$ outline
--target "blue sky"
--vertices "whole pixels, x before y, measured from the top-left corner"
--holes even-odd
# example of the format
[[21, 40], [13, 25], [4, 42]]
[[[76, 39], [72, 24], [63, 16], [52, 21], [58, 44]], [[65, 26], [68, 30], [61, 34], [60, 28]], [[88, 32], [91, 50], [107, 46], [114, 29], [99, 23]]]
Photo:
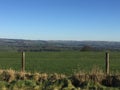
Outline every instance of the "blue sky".
[[120, 0], [0, 0], [0, 38], [10, 38], [19, 39], [46, 40], [90, 40], [111, 41], [120, 41]]

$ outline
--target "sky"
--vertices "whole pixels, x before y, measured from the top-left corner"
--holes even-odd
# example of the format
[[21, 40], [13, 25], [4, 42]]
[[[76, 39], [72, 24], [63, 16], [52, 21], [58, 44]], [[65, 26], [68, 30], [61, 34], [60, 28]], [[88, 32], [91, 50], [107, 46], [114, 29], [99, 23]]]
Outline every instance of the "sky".
[[120, 41], [120, 0], [0, 0], [0, 38], [22, 39], [39, 40], [76, 40], [81, 41], [85, 40], [98, 41], [96, 40], [103, 41]]

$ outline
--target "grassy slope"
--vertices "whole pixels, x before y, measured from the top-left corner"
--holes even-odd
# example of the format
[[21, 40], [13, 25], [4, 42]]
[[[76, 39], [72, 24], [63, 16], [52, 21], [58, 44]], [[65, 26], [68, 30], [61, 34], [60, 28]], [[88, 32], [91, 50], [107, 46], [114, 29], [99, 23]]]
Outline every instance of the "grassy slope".
[[[45, 72], [50, 73], [56, 72], [57, 73], [71, 74], [72, 73], [75, 71], [83, 70], [88, 71], [92, 69], [95, 65], [100, 67], [100, 68], [104, 69], [105, 64], [104, 66], [105, 59], [104, 61], [105, 55], [105, 53], [103, 52], [83, 52], [73, 51], [68, 51], [66, 52], [30, 52], [26, 53], [26, 70], [29, 71]], [[21, 53], [15, 52], [0, 52], [0, 68], [5, 69], [11, 68], [16, 70], [20, 70], [21, 64]], [[111, 71], [116, 71], [116, 70], [120, 72], [120, 65], [119, 67], [120, 59], [120, 52], [110, 52], [110, 67]]]

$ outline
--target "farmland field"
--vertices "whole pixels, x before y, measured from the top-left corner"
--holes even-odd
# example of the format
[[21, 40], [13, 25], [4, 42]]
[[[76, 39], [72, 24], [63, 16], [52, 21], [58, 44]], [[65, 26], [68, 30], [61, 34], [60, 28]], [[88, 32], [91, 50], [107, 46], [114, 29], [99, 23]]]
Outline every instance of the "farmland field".
[[[62, 51], [60, 52], [26, 52], [26, 71], [33, 72], [37, 72], [56, 73], [71, 74], [78, 71], [83, 70], [87, 72], [91, 70], [93, 67], [98, 66], [99, 68], [104, 70], [105, 66], [105, 52], [88, 52], [70, 51]], [[20, 71], [21, 69], [21, 53], [19, 52], [0, 52], [0, 68], [3, 69], [14, 69]], [[113, 72], [120, 72], [120, 52], [110, 52], [110, 71]]]

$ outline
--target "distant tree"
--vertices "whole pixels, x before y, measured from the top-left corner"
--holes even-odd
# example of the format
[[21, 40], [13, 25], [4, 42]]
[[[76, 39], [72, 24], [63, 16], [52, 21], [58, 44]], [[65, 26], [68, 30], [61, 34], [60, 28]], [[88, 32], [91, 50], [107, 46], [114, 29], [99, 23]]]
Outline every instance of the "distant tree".
[[82, 47], [81, 50], [82, 51], [94, 51], [95, 49], [91, 46], [86, 45]]

